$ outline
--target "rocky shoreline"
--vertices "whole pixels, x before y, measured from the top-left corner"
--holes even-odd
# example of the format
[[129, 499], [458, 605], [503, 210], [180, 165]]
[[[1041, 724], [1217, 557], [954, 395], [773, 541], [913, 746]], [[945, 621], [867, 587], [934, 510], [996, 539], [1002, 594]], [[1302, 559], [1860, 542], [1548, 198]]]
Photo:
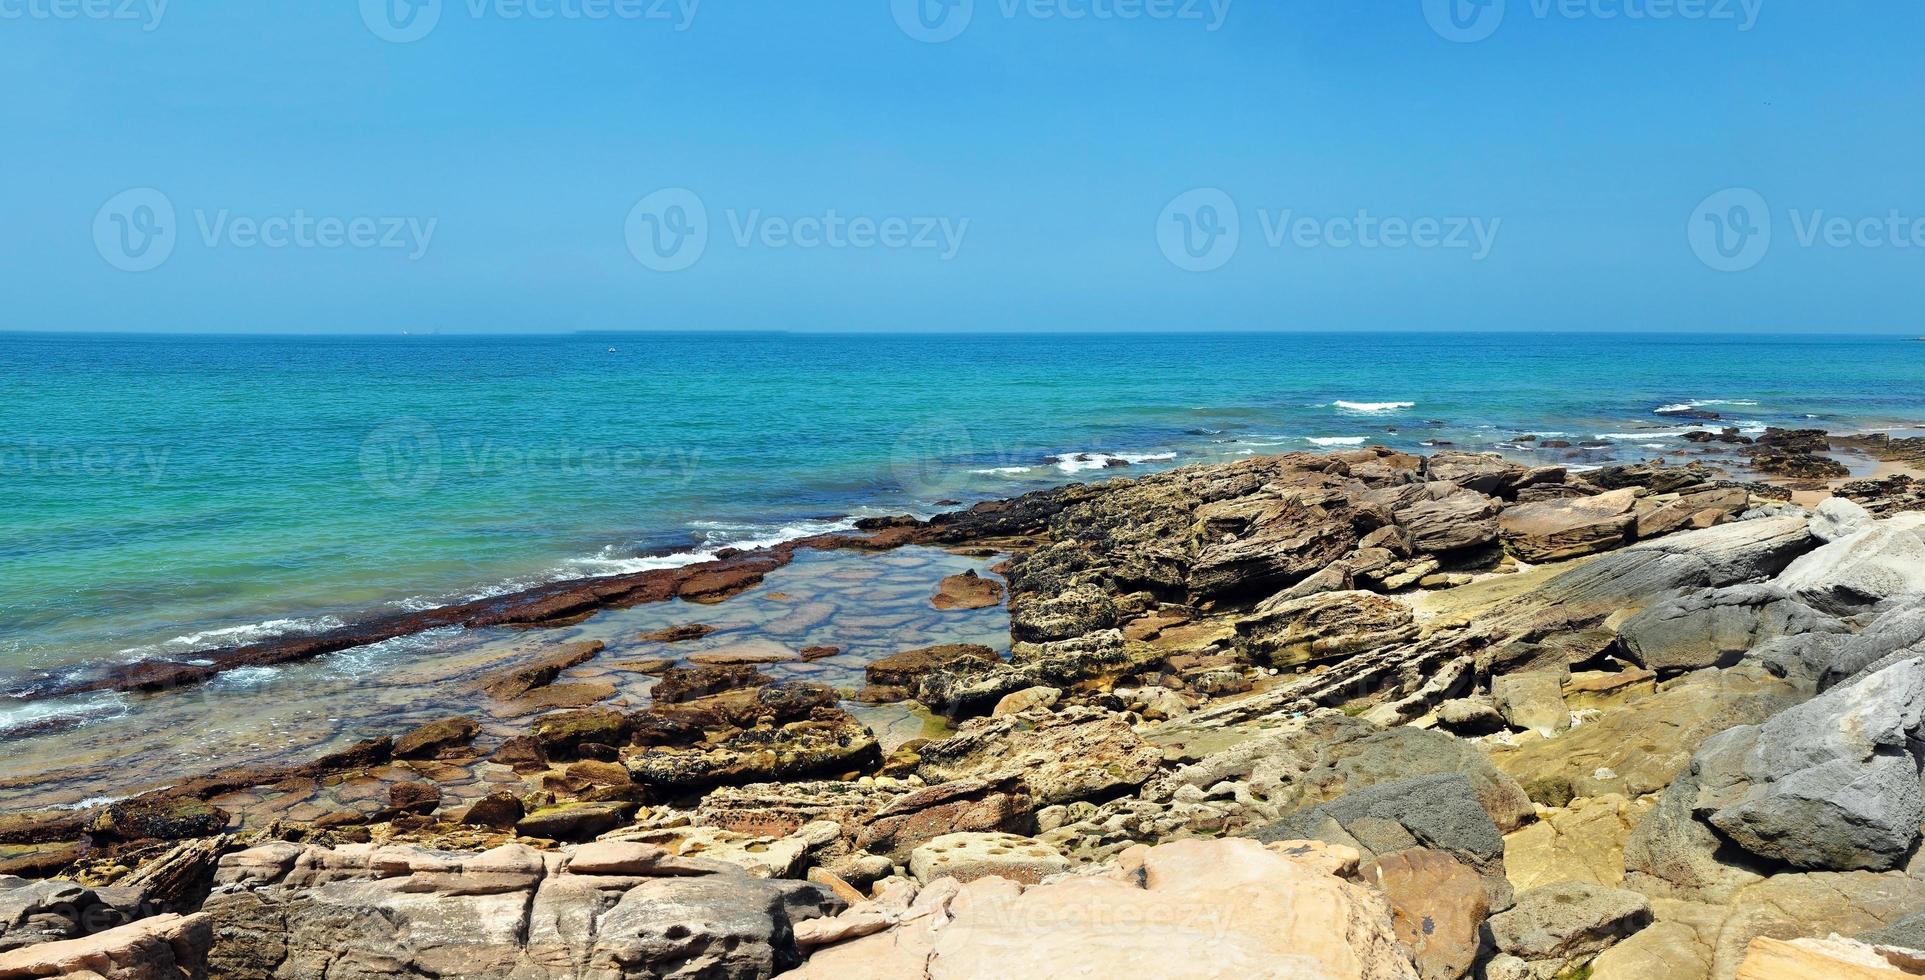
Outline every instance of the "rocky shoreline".
[[[145, 691], [197, 684], [227, 669], [291, 662], [435, 623], [525, 627], [530, 653], [485, 678], [476, 698], [528, 706], [513, 735], [455, 715], [294, 765], [238, 767], [96, 807], [0, 814], [0, 977], [853, 977], [1111, 975], [1452, 978], [1905, 976], [1925, 973], [1925, 870], [1917, 855], [1925, 807], [1925, 498], [1907, 475], [1845, 482], [1808, 434], [1774, 432], [1752, 443], [1761, 468], [1836, 494], [1807, 509], [1783, 486], [1731, 481], [1705, 465], [1630, 464], [1580, 474], [1463, 452], [1417, 457], [1381, 449], [1275, 456], [1040, 491], [925, 520], [904, 517], [682, 569], [550, 586], [530, 593], [130, 670], [83, 689]], [[963, 642], [911, 647], [861, 665], [865, 685], [837, 687], [784, 670], [842, 656], [833, 645], [791, 649], [765, 639], [703, 649], [702, 606], [747, 593], [802, 551], [890, 552], [931, 547], [996, 560], [995, 574], [951, 573], [923, 593], [933, 611], [1007, 610], [1009, 651]], [[608, 656], [600, 643], [542, 641], [543, 631], [633, 605], [680, 599], [689, 619], [641, 638], [655, 653], [618, 668], [653, 680], [647, 708], [615, 707], [612, 688], [576, 676]], [[921, 738], [886, 738], [864, 721], [866, 704], [929, 719]], [[1919, 447], [1854, 447], [1897, 459]]]

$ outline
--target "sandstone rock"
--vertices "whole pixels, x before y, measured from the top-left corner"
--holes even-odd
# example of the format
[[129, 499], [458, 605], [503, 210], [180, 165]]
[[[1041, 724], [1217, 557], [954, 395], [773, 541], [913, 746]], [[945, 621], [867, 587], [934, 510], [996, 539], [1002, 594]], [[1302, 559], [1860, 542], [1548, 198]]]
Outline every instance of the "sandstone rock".
[[1351, 591], [1326, 593], [1291, 599], [1272, 599], [1258, 606], [1253, 614], [1237, 624], [1244, 646], [1281, 667], [1317, 658], [1338, 656], [1415, 639], [1417, 631], [1410, 607], [1371, 592]]
[[914, 689], [924, 675], [960, 660], [972, 660], [988, 663], [999, 662], [1002, 658], [993, 648], [975, 644], [944, 644], [905, 651], [871, 662], [864, 671], [870, 683]]
[[1068, 713], [1028, 730], [1020, 730], [1013, 718], [974, 720], [964, 725], [954, 737], [923, 746], [918, 772], [931, 783], [976, 778], [988, 780], [1021, 779], [1037, 807], [1110, 795], [1139, 786], [1158, 770], [1161, 754], [1118, 718]]
[[1637, 491], [1627, 488], [1589, 497], [1534, 502], [1508, 507], [1499, 519], [1501, 536], [1512, 553], [1525, 560], [1535, 562], [1562, 560], [1611, 549], [1626, 543], [1634, 532], [1637, 521], [1635, 510]]
[[165, 913], [80, 938], [61, 940], [0, 952], [0, 978], [23, 980], [30, 978], [62, 978], [66, 980], [199, 980], [207, 975], [202, 965], [214, 940], [212, 919], [204, 914], [185, 916]]
[[1753, 940], [1737, 974], [1737, 980], [1898, 980], [1905, 977], [1925, 976], [1925, 955], [1915, 950], [1883, 948], [1846, 939], [1796, 939], [1788, 942], [1762, 937]]
[[431, 758], [443, 751], [466, 745], [479, 733], [479, 726], [471, 719], [464, 717], [452, 717], [423, 725], [407, 733], [393, 743], [393, 755], [398, 758]]
[[577, 709], [544, 716], [535, 720], [531, 726], [531, 735], [548, 754], [569, 757], [581, 744], [588, 743], [618, 746], [627, 742], [630, 729], [629, 719], [620, 712], [607, 709]]
[[1620, 888], [1625, 876], [1623, 849], [1627, 837], [1653, 805], [1645, 800], [1628, 800], [1620, 794], [1572, 800], [1567, 808], [1548, 808], [1540, 811], [1538, 821], [1505, 836], [1505, 864], [1507, 876], [1517, 892], [1565, 881], [1578, 881]]
[[1392, 852], [1359, 869], [1359, 879], [1383, 892], [1393, 911], [1393, 928], [1399, 940], [1411, 950], [1419, 976], [1429, 980], [1455, 980], [1468, 974], [1480, 949], [1480, 930], [1489, 914], [1488, 898], [1481, 877], [1473, 870], [1446, 853], [1422, 848]]
[[1415, 550], [1432, 553], [1457, 551], [1489, 545], [1498, 538], [1498, 517], [1504, 505], [1483, 491], [1472, 489], [1458, 490], [1452, 483], [1431, 484], [1435, 489], [1421, 498], [1393, 510], [1393, 516], [1399, 526], [1406, 530], [1410, 546]]
[[481, 686], [490, 696], [503, 700], [518, 699], [552, 683], [563, 671], [586, 662], [605, 648], [601, 641], [578, 641], [565, 644], [530, 661], [489, 673], [482, 678]]
[[1112, 598], [1093, 585], [1076, 585], [1051, 594], [1028, 593], [1012, 597], [1009, 603], [1013, 636], [1023, 641], [1038, 642], [1070, 638], [1115, 627], [1121, 617]]
[[964, 832], [943, 835], [915, 848], [910, 856], [908, 866], [912, 875], [925, 884], [945, 876], [965, 882], [988, 876], [995, 876], [1025, 884], [1038, 884], [1044, 877], [1070, 870], [1071, 862], [1056, 849], [1034, 839], [1005, 833]]
[[1805, 605], [1781, 587], [1767, 584], [1698, 591], [1656, 604], [1622, 624], [1620, 638], [1628, 652], [1643, 666], [1663, 674], [1709, 667], [1734, 665], [1752, 648], [1767, 639], [1790, 635], [1849, 632], [1845, 623]]
[[320, 980], [324, 977], [461, 977], [465, 980], [500, 980], [532, 976], [561, 980], [660, 977], [761, 978], [800, 962], [793, 940], [794, 922], [836, 911], [841, 904], [811, 884], [754, 879], [726, 866], [707, 874], [687, 860], [647, 861], [603, 847], [580, 862], [513, 844], [480, 854], [360, 846], [326, 849], [280, 844], [224, 858], [217, 888], [206, 907], [218, 937], [208, 961], [211, 975], [239, 980]]
[[1561, 677], [1548, 671], [1532, 671], [1491, 678], [1492, 696], [1498, 711], [1512, 726], [1532, 730], [1546, 738], [1571, 728], [1571, 714], [1563, 699]]
[[403, 781], [392, 784], [389, 788], [389, 810], [395, 813], [412, 813], [425, 815], [433, 812], [441, 802], [441, 791], [431, 784], [417, 781]]
[[1649, 924], [1653, 918], [1648, 900], [1634, 892], [1575, 881], [1546, 886], [1520, 894], [1515, 907], [1490, 918], [1490, 929], [1497, 948], [1528, 963], [1533, 977], [1548, 980], [1584, 963], [1622, 939]]
[[528, 813], [515, 824], [516, 832], [522, 836], [562, 841], [581, 841], [591, 839], [624, 824], [635, 811], [635, 804], [617, 802], [568, 802], [538, 809]]
[[1020, 833], [1033, 828], [1031, 797], [1012, 784], [997, 784], [979, 779], [968, 779], [931, 786], [905, 795], [877, 810], [857, 837], [856, 845], [904, 864], [916, 847], [945, 835], [963, 832], [997, 832]]
[[1016, 714], [1036, 708], [1051, 708], [1060, 700], [1062, 693], [1059, 689], [1045, 686], [1036, 686], [1012, 693], [999, 700], [990, 714], [994, 717]]
[[1456, 451], [1434, 453], [1424, 461], [1424, 473], [1429, 480], [1447, 482], [1483, 495], [1512, 497], [1529, 477], [1545, 478], [1556, 475], [1548, 471], [1534, 474], [1526, 467], [1495, 454], [1485, 454]]
[[1270, 976], [1325, 980], [1405, 980], [1418, 976], [1396, 943], [1382, 899], [1369, 890], [1342, 880], [1315, 856], [1301, 860], [1245, 840], [1185, 841], [1134, 850], [1104, 874], [1074, 877], [1028, 888], [996, 877], [925, 889], [896, 928], [818, 951], [802, 969], [786, 976], [800, 980], [853, 977], [958, 978], [1155, 976], [1183, 980], [1230, 976]]
[[1455, 732], [1466, 735], [1481, 735], [1494, 731], [1503, 726], [1504, 718], [1497, 708], [1485, 701], [1470, 699], [1451, 699], [1438, 706], [1437, 716], [1440, 723]]
[[1821, 542], [1830, 543], [1870, 529], [1873, 524], [1873, 517], [1865, 508], [1850, 500], [1840, 497], [1830, 497], [1821, 502], [1813, 512], [1809, 524], [1812, 535]]
[[948, 576], [941, 580], [938, 591], [931, 600], [934, 607], [940, 610], [966, 610], [988, 608], [1000, 605], [1003, 599], [1004, 589], [1000, 583], [979, 576], [971, 570], [958, 575]]
[[1691, 673], [1655, 693], [1634, 689], [1617, 696], [1592, 700], [1599, 717], [1556, 738], [1492, 753], [1492, 763], [1518, 781], [1536, 802], [1561, 807], [1573, 799], [1615, 793], [1633, 797], [1661, 791], [1675, 779], [1704, 740], [1734, 725], [1760, 723], [1796, 701], [1798, 694], [1794, 687], [1753, 666]]
[[231, 817], [226, 811], [191, 797], [167, 795], [163, 792], [111, 805], [97, 820], [95, 830], [129, 841], [148, 839], [173, 840], [211, 836], [225, 828]]
[[[791, 714], [780, 710], [769, 724], [709, 735], [697, 745], [652, 745], [624, 760], [636, 781], [677, 791], [705, 789], [715, 786], [798, 779], [849, 773], [874, 768], [882, 759], [875, 733], [841, 709], [817, 705], [804, 712], [801, 720], [783, 721]], [[761, 691], [776, 691], [782, 684]]]
[[1925, 594], [1925, 540], [1915, 528], [1900, 526], [1895, 519], [1877, 523], [1871, 529], [1833, 541], [1798, 559], [1775, 579], [1776, 583], [1822, 611], [1848, 615], [1888, 599]]
[[525, 815], [524, 803], [512, 793], [496, 792], [479, 799], [466, 810], [459, 819], [461, 824], [502, 829], [514, 827]]
[[686, 658], [690, 664], [698, 666], [726, 666], [757, 665], [792, 662], [801, 659], [798, 652], [777, 642], [763, 639], [752, 639], [690, 654]]
[[673, 643], [701, 639], [718, 631], [716, 627], [703, 624], [681, 624], [641, 634], [636, 638], [642, 642]]
[[772, 680], [752, 665], [722, 665], [667, 669], [661, 673], [660, 679], [650, 693], [657, 704], [681, 703], [733, 690], [756, 687], [768, 684]]

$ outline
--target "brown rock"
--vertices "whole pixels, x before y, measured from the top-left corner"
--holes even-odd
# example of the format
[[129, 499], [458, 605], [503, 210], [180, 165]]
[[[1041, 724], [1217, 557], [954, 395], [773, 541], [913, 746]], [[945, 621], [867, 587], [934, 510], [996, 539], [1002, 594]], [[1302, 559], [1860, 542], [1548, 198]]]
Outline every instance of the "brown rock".
[[1590, 497], [1559, 499], [1520, 504], [1507, 508], [1499, 518], [1500, 533], [1509, 551], [1524, 561], [1539, 562], [1563, 560], [1612, 549], [1628, 543], [1635, 533], [1637, 489], [1627, 488]]
[[857, 847], [889, 857], [897, 863], [904, 863], [913, 849], [938, 837], [957, 832], [1001, 832], [1024, 834], [1033, 830], [1031, 798], [1014, 784], [995, 784], [979, 779], [967, 779], [933, 786], [904, 795], [876, 812], [856, 838]]
[[477, 800], [461, 817], [459, 822], [468, 825], [501, 829], [512, 828], [525, 814], [523, 802], [512, 793], [497, 792]]
[[389, 792], [389, 805], [391, 810], [426, 815], [433, 812], [441, 803], [441, 791], [433, 785], [421, 782], [400, 782], [391, 786]]
[[994, 607], [1002, 603], [1005, 591], [1001, 583], [980, 577], [973, 569], [960, 574], [949, 576], [941, 580], [938, 591], [931, 600], [934, 607], [940, 610], [970, 610]]
[[717, 628], [704, 624], [683, 624], [640, 634], [638, 640], [643, 642], [674, 643], [700, 639], [717, 632]]
[[614, 762], [583, 760], [570, 765], [565, 772], [568, 777], [582, 781], [590, 785], [605, 786], [625, 786], [633, 782], [626, 768]]
[[1385, 855], [1360, 870], [1359, 879], [1381, 890], [1391, 905], [1395, 935], [1411, 950], [1420, 976], [1426, 980], [1455, 980], [1466, 975], [1475, 963], [1480, 944], [1479, 932], [1490, 912], [1485, 886], [1477, 872], [1442, 851], [1414, 848]]
[[985, 646], [970, 644], [944, 644], [905, 651], [871, 662], [865, 670], [869, 683], [913, 690], [923, 675], [956, 661], [966, 659], [994, 662], [1001, 659], [995, 650]]
[[842, 651], [841, 647], [830, 645], [806, 646], [799, 651], [801, 657], [806, 663], [838, 656]]
[[656, 703], [680, 703], [727, 691], [770, 684], [771, 679], [751, 665], [718, 665], [687, 668], [672, 668], [664, 672], [651, 693]]
[[484, 675], [481, 686], [493, 697], [504, 700], [520, 698], [537, 689], [549, 685], [564, 671], [592, 658], [605, 647], [600, 641], [579, 641], [565, 644], [526, 663], [520, 664]]
[[393, 746], [393, 756], [400, 758], [431, 758], [444, 750], [466, 745], [479, 733], [479, 726], [471, 719], [464, 717], [451, 717], [423, 725], [409, 732], [396, 740]]

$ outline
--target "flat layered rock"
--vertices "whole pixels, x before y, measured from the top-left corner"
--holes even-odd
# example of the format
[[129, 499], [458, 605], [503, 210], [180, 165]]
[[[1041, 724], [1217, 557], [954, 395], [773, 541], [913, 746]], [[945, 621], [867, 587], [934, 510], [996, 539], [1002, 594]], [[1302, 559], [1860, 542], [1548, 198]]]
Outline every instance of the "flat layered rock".
[[1620, 547], [1632, 539], [1637, 523], [1636, 506], [1637, 490], [1627, 488], [1593, 496], [1520, 504], [1506, 509], [1499, 520], [1501, 533], [1506, 546], [1520, 558], [1535, 562], [1563, 560]]

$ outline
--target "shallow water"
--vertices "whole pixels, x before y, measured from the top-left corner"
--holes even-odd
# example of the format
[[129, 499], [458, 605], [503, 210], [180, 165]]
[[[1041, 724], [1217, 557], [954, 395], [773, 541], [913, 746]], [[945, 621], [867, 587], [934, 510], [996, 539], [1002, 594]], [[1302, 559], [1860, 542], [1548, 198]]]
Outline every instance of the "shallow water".
[[[76, 729], [0, 744], [0, 810], [73, 804], [150, 789], [231, 765], [278, 765], [302, 762], [378, 735], [399, 735], [415, 725], [458, 714], [475, 718], [484, 730], [476, 745], [487, 751], [507, 736], [524, 732], [530, 717], [480, 691], [481, 675], [561, 643], [588, 639], [604, 641], [606, 650], [556, 680], [612, 682], [619, 694], [601, 705], [637, 709], [648, 705], [655, 677], [622, 669], [622, 661], [736, 648], [839, 646], [843, 652], [825, 660], [771, 664], [759, 669], [773, 677], [815, 680], [850, 690], [861, 688], [866, 663], [903, 650], [940, 643], [978, 643], [1007, 652], [1010, 625], [1004, 608], [938, 611], [929, 602], [941, 578], [970, 569], [988, 577], [993, 560], [963, 557], [935, 549], [909, 548], [882, 554], [804, 551], [754, 589], [717, 605], [698, 605], [675, 601], [600, 612], [580, 625], [543, 630], [447, 630], [363, 647], [284, 667], [233, 671], [206, 685], [152, 695], [117, 695], [91, 699], [101, 710]], [[369, 810], [385, 804], [385, 783], [408, 777], [405, 766], [341, 787], [247, 794], [215, 802], [244, 815], [266, 816], [302, 805]], [[888, 747], [925, 733], [927, 719], [902, 706], [873, 708], [851, 704], [849, 708], [874, 728]], [[483, 795], [509, 774], [504, 767], [481, 763], [456, 776], [437, 775], [450, 800]], [[667, 644], [639, 641], [642, 633], [691, 622], [719, 629], [701, 640]]]
[[[870, 336], [665, 334], [546, 337], [295, 337], [61, 336], [0, 334], [0, 684], [39, 669], [225, 644], [542, 581], [680, 562], [661, 551], [767, 541], [837, 525], [846, 514], [937, 510], [941, 501], [1005, 496], [1040, 486], [1259, 453], [1376, 443], [1420, 452], [1440, 440], [1537, 461], [1590, 465], [1679, 449], [1689, 423], [1653, 414], [1661, 407], [1695, 403], [1743, 426], [1814, 424], [1839, 429], [1922, 421], [1925, 345], [1905, 338], [1440, 334]], [[1555, 450], [1515, 440], [1529, 432], [1574, 442], [1610, 433], [1609, 447]]]

